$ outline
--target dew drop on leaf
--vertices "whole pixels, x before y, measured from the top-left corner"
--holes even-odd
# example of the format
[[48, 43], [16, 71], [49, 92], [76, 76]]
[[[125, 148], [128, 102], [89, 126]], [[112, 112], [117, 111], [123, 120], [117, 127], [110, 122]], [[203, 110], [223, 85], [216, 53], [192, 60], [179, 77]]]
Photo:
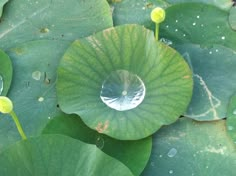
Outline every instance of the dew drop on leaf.
[[231, 131], [232, 129], [233, 131], [233, 126], [228, 126], [227, 129]]
[[167, 45], [168, 45], [168, 46], [173, 44], [174, 43], [170, 40], [165, 38], [161, 38], [160, 41], [161, 42], [162, 42]]
[[102, 149], [104, 146], [104, 139], [103, 138], [99, 136], [96, 140], [96, 146], [100, 149]]
[[168, 153], [168, 155], [167, 153], [168, 157], [174, 157], [177, 153], [177, 149], [173, 148], [171, 148]]
[[3, 79], [1, 75], [0, 76], [0, 96], [2, 94], [3, 90]]
[[118, 70], [113, 72], [106, 78], [107, 79], [103, 82], [101, 90], [100, 95], [101, 100], [109, 107], [116, 110], [120, 111], [124, 111], [129, 110], [135, 108], [139, 105], [141, 104], [144, 99], [145, 95], [145, 86], [143, 82], [137, 75], [125, 70]]
[[233, 112], [234, 115], [236, 115], [236, 108]]
[[39, 81], [41, 77], [41, 72], [39, 71], [34, 71], [32, 74], [32, 78], [35, 80]]

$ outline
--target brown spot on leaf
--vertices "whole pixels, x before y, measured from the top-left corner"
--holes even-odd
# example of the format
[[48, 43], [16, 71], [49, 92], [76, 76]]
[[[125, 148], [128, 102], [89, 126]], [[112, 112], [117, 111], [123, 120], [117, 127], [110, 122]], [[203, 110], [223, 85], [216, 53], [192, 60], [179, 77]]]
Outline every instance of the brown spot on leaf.
[[102, 133], [106, 130], [107, 130], [109, 125], [109, 121], [107, 121], [103, 124], [102, 122], [99, 122], [96, 128], [96, 130], [99, 132], [97, 133]]
[[191, 78], [190, 77], [190, 75], [186, 75], [182, 78], [187, 79]]

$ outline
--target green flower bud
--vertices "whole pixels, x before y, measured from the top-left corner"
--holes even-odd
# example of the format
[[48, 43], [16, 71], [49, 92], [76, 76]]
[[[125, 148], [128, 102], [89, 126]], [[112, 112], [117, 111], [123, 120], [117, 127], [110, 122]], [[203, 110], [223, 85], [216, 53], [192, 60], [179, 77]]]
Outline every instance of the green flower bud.
[[11, 113], [13, 109], [13, 105], [12, 101], [8, 98], [4, 96], [0, 96], [0, 112], [4, 114]]
[[156, 7], [156, 8], [152, 10], [151, 14], [151, 18], [153, 22], [158, 23], [158, 24], [164, 21], [165, 17], [165, 10], [159, 7]]

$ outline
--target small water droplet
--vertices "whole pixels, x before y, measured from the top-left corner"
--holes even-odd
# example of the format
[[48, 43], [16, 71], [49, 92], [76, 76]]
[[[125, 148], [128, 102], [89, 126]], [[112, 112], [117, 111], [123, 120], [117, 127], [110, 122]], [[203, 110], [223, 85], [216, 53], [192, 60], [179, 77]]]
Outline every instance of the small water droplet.
[[173, 148], [171, 148], [168, 153], [168, 155], [167, 153], [168, 157], [174, 157], [177, 153], [177, 149]]
[[48, 119], [50, 120], [51, 118], [49, 115]]
[[228, 126], [227, 129], [231, 131], [232, 130], [235, 128], [232, 126]]
[[178, 20], [175, 20], [176, 23], [178, 23]]
[[199, 20], [200, 16], [199, 15], [196, 16]]
[[177, 30], [179, 29], [175, 29], [175, 32], [179, 31]]
[[147, 8], [143, 7], [142, 6], [142, 10], [145, 10]]
[[186, 34], [183, 34], [183, 37], [186, 37]]
[[209, 54], [212, 54], [212, 51], [210, 51]]
[[169, 28], [168, 24], [167, 26], [166, 24], [166, 28]]
[[101, 100], [109, 107], [116, 110], [120, 111], [124, 111], [129, 110], [135, 108], [142, 103], [143, 99], [144, 100], [146, 88], [142, 80], [135, 74], [129, 72], [125, 70], [118, 70], [113, 72], [112, 72], [103, 83], [100, 95]]
[[155, 165], [155, 163], [153, 162], [151, 162], [151, 166], [154, 167]]
[[41, 72], [39, 71], [34, 71], [32, 74], [32, 78], [38, 81], [40, 80], [41, 76]]
[[218, 30], [220, 27], [221, 26], [217, 26]]
[[233, 112], [234, 115], [236, 115], [236, 108]]
[[160, 155], [158, 156], [161, 158], [164, 156]]
[[224, 40], [225, 40], [225, 36], [222, 36], [221, 39]]
[[204, 24], [199, 25], [202, 27], [204, 27]]
[[103, 138], [99, 136], [96, 140], [96, 146], [100, 149], [102, 149], [104, 146], [104, 139]]
[[174, 173], [173, 170], [169, 170], [169, 174], [173, 174]]
[[167, 45], [172, 45], [174, 43], [170, 40], [165, 38], [161, 38], [160, 41], [161, 42], [162, 42]]
[[3, 90], [3, 79], [1, 75], [0, 76], [0, 96], [2, 94]]
[[193, 26], [197, 25], [196, 24], [196, 22], [192, 23]]
[[210, 168], [208, 167], [210, 166], [206, 166], [206, 169]]
[[214, 51], [219, 52], [219, 50], [217, 49]]
[[39, 97], [38, 100], [39, 102], [43, 102], [44, 100], [44, 98], [43, 97]]

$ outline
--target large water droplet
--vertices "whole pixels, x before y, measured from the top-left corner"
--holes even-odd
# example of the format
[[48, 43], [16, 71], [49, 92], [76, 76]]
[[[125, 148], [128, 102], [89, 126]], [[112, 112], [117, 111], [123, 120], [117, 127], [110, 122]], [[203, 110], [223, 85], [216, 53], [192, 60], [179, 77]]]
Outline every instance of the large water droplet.
[[2, 94], [3, 90], [3, 79], [1, 75], [0, 76], [0, 96]]
[[168, 153], [168, 155], [167, 153], [168, 157], [174, 157], [177, 153], [177, 149], [173, 148], [171, 148]]
[[104, 146], [104, 139], [103, 138], [99, 136], [96, 140], [96, 146], [100, 149], [102, 149]]
[[129, 72], [125, 70], [119, 70], [112, 72], [103, 83], [100, 95], [101, 100], [109, 107], [116, 110], [121, 111], [129, 110], [134, 108], [141, 104], [144, 99], [145, 95], [145, 86], [142, 80], [135, 74]]

